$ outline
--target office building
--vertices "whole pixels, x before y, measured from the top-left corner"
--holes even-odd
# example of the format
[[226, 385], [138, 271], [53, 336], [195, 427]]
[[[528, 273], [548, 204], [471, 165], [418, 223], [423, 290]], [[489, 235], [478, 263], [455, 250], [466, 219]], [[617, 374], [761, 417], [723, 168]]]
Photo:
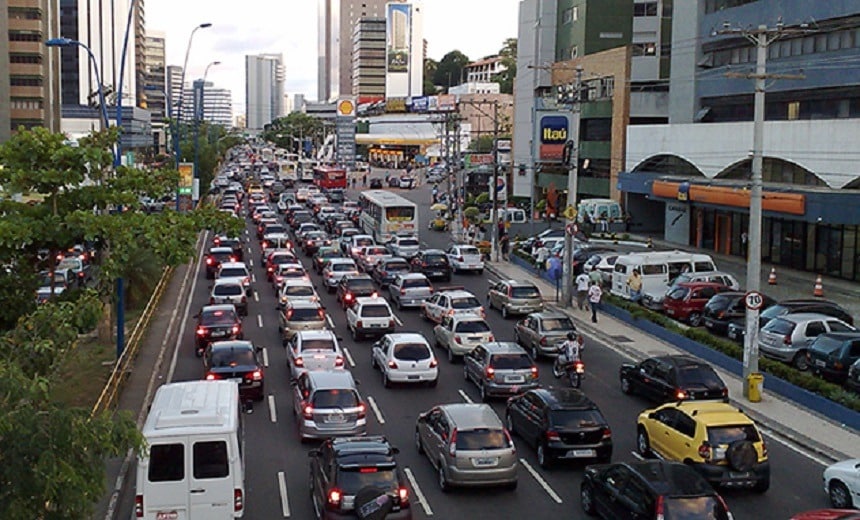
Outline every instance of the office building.
[[[135, 52], [135, 79], [137, 95], [136, 106], [145, 109], [147, 108], [147, 100], [148, 94], [145, 88], [147, 80], [146, 64], [147, 42], [147, 35], [145, 23], [145, 0], [136, 0], [134, 4], [133, 25], [133, 41]], [[128, 43], [131, 45], [132, 41]]]
[[318, 102], [323, 103], [334, 100], [341, 96], [353, 96], [352, 59], [354, 26], [362, 18], [384, 19], [387, 0], [319, 0], [318, 9]]
[[385, 95], [386, 58], [385, 54], [386, 36], [386, 22], [384, 18], [362, 18], [354, 25], [352, 55], [352, 94], [356, 97], [359, 104], [384, 99]]
[[215, 87], [211, 81], [206, 81], [204, 85], [201, 80], [197, 80], [183, 91], [183, 107], [182, 118], [185, 123], [193, 123], [195, 116], [195, 93], [199, 92], [202, 84], [203, 102], [202, 107], [197, 107], [201, 121], [205, 121], [212, 124], [229, 128], [233, 125], [232, 102], [232, 95], [229, 89]]
[[298, 93], [294, 95], [293, 104], [293, 112], [305, 112], [306, 101], [304, 94]]
[[163, 32], [149, 30], [146, 36], [146, 44], [144, 57], [145, 73], [144, 84], [142, 89], [145, 93], [146, 108], [150, 111], [153, 128], [153, 141], [155, 149], [162, 152], [165, 148], [166, 136], [167, 100], [165, 94], [167, 88], [166, 81], [166, 69], [165, 36]]
[[166, 67], [166, 93], [169, 97], [168, 102], [170, 106], [170, 118], [175, 119], [178, 117], [179, 107], [178, 101], [183, 90], [182, 79], [183, 67], [175, 65], [170, 65]]
[[285, 74], [282, 55], [276, 54], [246, 55], [246, 127], [253, 130], [260, 130], [275, 119], [284, 115], [284, 105], [283, 101]]
[[59, 52], [45, 46], [44, 41], [59, 35], [59, 14], [56, 4], [48, 0], [17, 0], [13, 2], [0, 0], [0, 27], [3, 37], [0, 46], [0, 70], [9, 71], [0, 75], [0, 141], [5, 141], [20, 127], [28, 128], [43, 126], [53, 131], [60, 131]]
[[387, 24], [386, 39], [386, 98], [405, 98], [423, 95], [424, 46], [423, 29], [423, 4], [417, 1], [409, 3], [395, 3], [391, 2], [386, 5], [386, 20]]

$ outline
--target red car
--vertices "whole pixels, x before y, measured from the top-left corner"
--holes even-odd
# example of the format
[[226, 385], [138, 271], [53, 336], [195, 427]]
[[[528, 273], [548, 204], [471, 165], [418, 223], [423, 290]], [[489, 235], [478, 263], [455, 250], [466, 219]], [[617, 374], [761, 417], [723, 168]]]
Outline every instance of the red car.
[[811, 511], [796, 514], [789, 520], [860, 520], [860, 511], [855, 510], [837, 509], [823, 509], [819, 510]]
[[679, 321], [684, 321], [695, 327], [701, 325], [704, 308], [710, 298], [719, 293], [731, 290], [731, 288], [721, 284], [706, 282], [691, 282], [679, 284], [668, 293], [663, 302], [664, 312], [669, 316]]

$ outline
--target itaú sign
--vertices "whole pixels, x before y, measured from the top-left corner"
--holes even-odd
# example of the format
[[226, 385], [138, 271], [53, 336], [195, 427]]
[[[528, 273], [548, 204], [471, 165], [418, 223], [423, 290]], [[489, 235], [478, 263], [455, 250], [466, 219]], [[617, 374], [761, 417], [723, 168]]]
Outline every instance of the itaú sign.
[[567, 115], [546, 115], [540, 118], [539, 131], [539, 156], [541, 160], [562, 160], [564, 145], [567, 141], [569, 136], [569, 121]]

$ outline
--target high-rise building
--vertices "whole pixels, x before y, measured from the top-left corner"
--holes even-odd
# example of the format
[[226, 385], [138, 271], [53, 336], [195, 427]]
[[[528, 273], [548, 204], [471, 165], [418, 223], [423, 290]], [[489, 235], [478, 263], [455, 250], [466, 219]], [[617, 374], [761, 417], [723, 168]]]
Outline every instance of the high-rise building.
[[353, 63], [352, 57], [353, 43], [353, 30], [356, 23], [363, 18], [385, 18], [385, 6], [388, 0], [319, 0], [318, 8], [319, 36], [318, 57], [318, 102], [325, 102], [333, 100], [341, 96], [353, 95], [353, 81], [352, 77]]
[[[175, 120], [178, 116], [178, 113], [180, 96], [183, 90], [182, 81], [183, 67], [175, 65], [166, 66], [166, 93], [169, 97], [170, 113], [170, 118]], [[183, 113], [185, 109], [183, 108]]]
[[133, 22], [133, 40], [135, 52], [135, 80], [137, 95], [136, 106], [146, 109], [148, 93], [145, 88], [147, 77], [146, 67], [147, 35], [145, 24], [145, 0], [136, 0], [134, 5]]
[[385, 58], [386, 22], [384, 18], [362, 18], [354, 25], [352, 55], [352, 94], [357, 97], [359, 103], [369, 100], [385, 98], [385, 83], [386, 65]]
[[248, 129], [261, 130], [267, 124], [284, 114], [284, 105], [283, 100], [285, 73], [282, 54], [246, 55], [246, 124]]
[[56, 4], [49, 0], [18, 0], [11, 2], [0, 0], [0, 41], [0, 70], [8, 71], [0, 74], [0, 141], [4, 141], [20, 127], [31, 128], [37, 126], [43, 126], [53, 131], [60, 131], [59, 53], [45, 46], [44, 41], [59, 35], [59, 14]]
[[207, 80], [204, 85], [201, 80], [196, 80], [191, 86], [183, 91], [183, 107], [182, 118], [184, 122], [189, 123], [193, 122], [195, 117], [195, 94], [199, 92], [202, 84], [202, 108], [198, 106], [199, 115], [202, 121], [206, 121], [212, 124], [229, 128], [233, 125], [232, 102], [232, 95], [229, 89], [215, 87], [213, 83]]
[[166, 140], [165, 129], [165, 119], [167, 115], [165, 90], [166, 92], [166, 69], [165, 36], [163, 32], [149, 30], [146, 36], [146, 43], [144, 59], [145, 76], [142, 89], [145, 93], [146, 108], [150, 111], [152, 120], [154, 145], [158, 150], [162, 150]]
[[419, 96], [423, 94], [424, 47], [423, 30], [423, 5], [419, 0], [407, 3], [389, 2], [386, 6], [386, 59], [385, 94], [386, 98]]
[[305, 99], [304, 94], [300, 93], [296, 93], [294, 97], [293, 102], [293, 112], [305, 112], [305, 107], [306, 103]]

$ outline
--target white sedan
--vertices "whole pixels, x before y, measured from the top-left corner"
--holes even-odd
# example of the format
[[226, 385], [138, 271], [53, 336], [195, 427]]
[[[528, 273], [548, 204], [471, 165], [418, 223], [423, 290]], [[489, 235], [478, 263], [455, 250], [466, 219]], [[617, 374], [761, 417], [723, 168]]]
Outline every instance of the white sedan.
[[452, 317], [456, 315], [475, 315], [482, 318], [486, 317], [485, 309], [478, 299], [470, 292], [463, 290], [450, 290], [437, 293], [424, 301], [421, 305], [421, 315], [425, 318], [436, 323], [441, 323], [442, 319], [446, 316]]
[[828, 494], [833, 507], [839, 509], [848, 509], [860, 507], [860, 459], [855, 458], [836, 463], [826, 468], [823, 475], [823, 479], [825, 484], [825, 490]]
[[479, 274], [483, 274], [484, 266], [483, 258], [477, 247], [470, 245], [453, 245], [446, 250], [446, 255], [454, 271], [454, 272], [463, 271], [474, 271]]
[[438, 363], [429, 344], [422, 335], [413, 333], [396, 333], [386, 335], [372, 346], [371, 361], [371, 367], [379, 369], [382, 375], [382, 382], [385, 387], [390, 387], [392, 383], [425, 383], [434, 388], [438, 382]]

